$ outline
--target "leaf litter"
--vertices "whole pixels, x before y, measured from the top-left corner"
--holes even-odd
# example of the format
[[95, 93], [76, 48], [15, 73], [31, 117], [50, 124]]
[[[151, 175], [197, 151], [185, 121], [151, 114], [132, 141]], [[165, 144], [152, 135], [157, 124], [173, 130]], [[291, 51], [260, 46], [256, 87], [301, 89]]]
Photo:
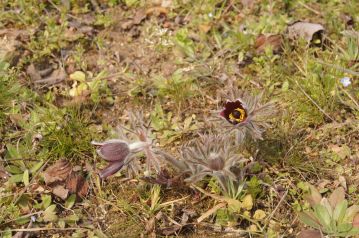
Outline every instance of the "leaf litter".
[[52, 189], [52, 193], [57, 196], [61, 198], [62, 200], [66, 200], [70, 194], [76, 194], [78, 199], [84, 198], [88, 194], [89, 188], [89, 184], [88, 182], [79, 171], [73, 171], [73, 168], [69, 161], [65, 160], [58, 160], [57, 162], [46, 169], [43, 173], [43, 177], [46, 185], [47, 185]]
[[[233, 2], [200, 8], [186, 9], [184, 5], [179, 7], [169, 1], [163, 1], [159, 4], [143, 4], [135, 1], [125, 1], [116, 8], [116, 17], [111, 18], [105, 2], [92, 0], [89, 8], [94, 7], [94, 11], [82, 15], [81, 3], [66, 4], [71, 11], [68, 15], [68, 24], [62, 34], [66, 43], [64, 49], [52, 51], [50, 57], [61, 58], [60, 52], [66, 48], [68, 60], [63, 69], [58, 62], [50, 66], [36, 62], [26, 63], [24, 67], [33, 84], [42, 87], [47, 99], [45, 105], [55, 97], [56, 102], [62, 97], [82, 98], [77, 104], [57, 104], [66, 107], [80, 107], [84, 113], [91, 109], [97, 113], [91, 115], [93, 138], [118, 138], [109, 131], [120, 122], [125, 124], [129, 121], [123, 112], [127, 110], [143, 112], [158, 120], [160, 113], [154, 114], [152, 105], [161, 104], [163, 114], [160, 121], [164, 121], [178, 114], [178, 119], [163, 123], [163, 128], [157, 127], [153, 136], [167, 134], [161, 139], [160, 148], [177, 155], [178, 146], [195, 136], [198, 129], [171, 137], [171, 130], [181, 127], [178, 121], [186, 119], [196, 112], [193, 124], [201, 120], [206, 121], [210, 118], [208, 114], [219, 102], [213, 97], [230, 78], [235, 78], [239, 83], [230, 86], [253, 90], [266, 89], [266, 97], [280, 97], [293, 87], [291, 79], [285, 79], [288, 84], [282, 85], [284, 71], [278, 71], [278, 62], [290, 72], [290, 77], [297, 77], [291, 66], [291, 59], [282, 62], [280, 57], [292, 56], [303, 49], [299, 46], [292, 52], [288, 52], [282, 45], [289, 39], [296, 41], [303, 39], [308, 43], [322, 43], [324, 33], [333, 31], [330, 25], [326, 23], [327, 29], [317, 24], [298, 22], [287, 27], [278, 19], [274, 20], [265, 15], [269, 8], [272, 14], [292, 6], [287, 5], [282, 8], [260, 7], [253, 1]], [[294, 211], [304, 208], [295, 206], [302, 197], [295, 185], [302, 180], [296, 177], [296, 172], [320, 187], [320, 191], [308, 199], [313, 205], [324, 198], [325, 208], [333, 207], [343, 200], [343, 190], [348, 194], [351, 187], [334, 191], [327, 197], [328, 187], [343, 186], [343, 182], [351, 184], [350, 180], [335, 178], [317, 173], [318, 177], [326, 176], [327, 180], [315, 180], [314, 172], [307, 168], [308, 161], [299, 166], [288, 167], [287, 164], [296, 161], [293, 156], [289, 161], [281, 161], [274, 166], [265, 155], [265, 163], [260, 158], [261, 169], [250, 165], [251, 175], [246, 175], [248, 179], [255, 175], [256, 179], [247, 182], [244, 190], [252, 194], [238, 194], [239, 198], [231, 200], [225, 197], [209, 176], [198, 184], [203, 194], [183, 183], [183, 178], [172, 171], [162, 170], [158, 173], [146, 174], [141, 180], [137, 178], [122, 180], [127, 174], [122, 172], [104, 182], [88, 169], [75, 168], [66, 160], [59, 160], [45, 170], [43, 178], [51, 192], [65, 201], [65, 206], [80, 214], [79, 207], [94, 208], [90, 213], [96, 215], [91, 221], [109, 234], [127, 233], [142, 235], [146, 232], [150, 235], [184, 235], [205, 232], [223, 232], [254, 235], [260, 232], [275, 232], [274, 238], [282, 231], [291, 237], [303, 227], [294, 218]], [[170, 94], [159, 95], [158, 85], [165, 84], [167, 88], [172, 87], [171, 76], [178, 69], [186, 70], [196, 63], [206, 65], [205, 68], [217, 75], [226, 75], [227, 81], [213, 83], [211, 73], [206, 74], [192, 70], [186, 72], [203, 92], [180, 102], [187, 106], [177, 110]], [[86, 75], [95, 75], [104, 69], [115, 76], [108, 80], [113, 98], [112, 104], [99, 103], [95, 106], [87, 101], [94, 92], [80, 91], [81, 80], [73, 79], [72, 73], [81, 72]], [[53, 204], [44, 206], [47, 224], [63, 227], [73, 227], [73, 223], [64, 224], [62, 218], [66, 211]], [[315, 130], [319, 124], [313, 123], [294, 133], [294, 125], [282, 120], [283, 128], [294, 134], [277, 136], [292, 146], [295, 153], [300, 153], [294, 142], [295, 135]], [[338, 163], [351, 159], [355, 151], [348, 143], [349, 150], [340, 143], [332, 142], [327, 152], [342, 159]], [[156, 210], [148, 209], [148, 190], [158, 185], [161, 189], [160, 197], [166, 209]], [[173, 48], [173, 37], [182, 28], [186, 28], [187, 33], [181, 34], [184, 49]], [[100, 162], [92, 149], [81, 160]], [[279, 193], [288, 190], [291, 195], [286, 203], [277, 202], [281, 197]], [[31, 172], [20, 172], [24, 184], [31, 184]], [[256, 23], [243, 32], [238, 30], [244, 21], [250, 23], [254, 18]], [[317, 231], [306, 230], [299, 233], [305, 237], [318, 235]], [[318, 159], [319, 151], [308, 142], [306, 149], [316, 152], [312, 156]], [[240, 11], [254, 13], [246, 18], [235, 17]], [[146, 154], [138, 154], [139, 165], [145, 165]], [[264, 139], [278, 139], [271, 129]], [[248, 148], [239, 148], [255, 157], [250, 160], [259, 160], [255, 153], [250, 153]], [[46, 199], [38, 196], [33, 200], [47, 205]], [[175, 199], [184, 195], [190, 196], [193, 201]], [[283, 217], [285, 222], [294, 221], [291, 227], [279, 222]], [[166, 80], [160, 79], [154, 85], [152, 80], [164, 75]], [[296, 9], [292, 9], [293, 16], [302, 17]], [[105, 86], [98, 91], [104, 96], [107, 92]], [[215, 51], [224, 52], [222, 48], [230, 49], [223, 56]], [[74, 204], [74, 196], [85, 199]], [[274, 183], [280, 183], [272, 188], [271, 176], [276, 179]], [[277, 56], [271, 59], [270, 47]], [[40, 185], [37, 191], [42, 194], [45, 190]], [[324, 57], [325, 52], [319, 52], [316, 57]], [[294, 111], [299, 122], [302, 115]], [[41, 133], [43, 140], [47, 139], [47, 133]], [[219, 166], [211, 166], [213, 174]], [[247, 51], [253, 52], [257, 55], [253, 58]], [[270, 223], [266, 224], [267, 214], [271, 219]], [[261, 21], [262, 16], [266, 21], [265, 27]], [[54, 130], [63, 128], [49, 125]], [[152, 143], [157, 148], [157, 137]], [[238, 68], [238, 62], [247, 62]], [[137, 215], [144, 218], [133, 221]], [[269, 149], [260, 145], [259, 150]], [[194, 56], [186, 59], [186, 53]], [[70, 158], [79, 164], [78, 158]], [[295, 64], [299, 62], [307, 60], [300, 58]], [[41, 40], [38, 33], [35, 40]], [[237, 164], [237, 170], [244, 169]], [[202, 123], [198, 131], [204, 129]], [[358, 219], [354, 216], [353, 225]], [[318, 72], [321, 77], [326, 73]], [[200, 218], [200, 224], [194, 224]], [[138, 230], [145, 223], [145, 228]], [[78, 224], [87, 226], [86, 222]], [[289, 22], [287, 15], [284, 21]], [[294, 103], [285, 101], [290, 105]]]

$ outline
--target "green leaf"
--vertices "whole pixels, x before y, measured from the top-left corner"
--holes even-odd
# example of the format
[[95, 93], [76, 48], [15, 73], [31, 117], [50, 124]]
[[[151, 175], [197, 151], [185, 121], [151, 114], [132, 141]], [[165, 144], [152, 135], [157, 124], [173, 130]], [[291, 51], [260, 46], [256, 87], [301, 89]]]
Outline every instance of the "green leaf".
[[94, 230], [94, 231], [97, 237], [102, 238], [107, 238], [109, 237], [105, 235], [101, 230], [97, 229]]
[[313, 228], [320, 229], [320, 224], [317, 220], [312, 212], [305, 211], [307, 212], [300, 212], [298, 215], [300, 220], [305, 224]]
[[44, 161], [41, 161], [37, 163], [30, 169], [30, 173], [32, 174], [39, 170], [42, 166], [44, 163]]
[[326, 207], [320, 204], [313, 206], [314, 210], [314, 212], [316, 216], [319, 220], [322, 225], [323, 225], [325, 229], [323, 230], [327, 231], [327, 232], [332, 230], [331, 223], [331, 217]]
[[81, 82], [85, 82], [86, 80], [86, 76], [84, 72], [80, 71], [77, 71], [71, 74], [70, 75], [70, 79]]
[[43, 217], [45, 222], [52, 222], [57, 220], [57, 216], [55, 211], [56, 207], [56, 205], [51, 205], [44, 211], [43, 215], [45, 216]]
[[16, 219], [16, 224], [21, 225], [28, 224], [30, 220], [30, 217], [20, 217]]
[[12, 176], [11, 176], [8, 181], [11, 183], [18, 183], [23, 181], [23, 174], [17, 174]]
[[348, 223], [341, 223], [343, 224], [339, 224], [337, 227], [337, 231], [340, 232], [348, 232], [353, 228], [352, 224]]
[[216, 213], [216, 224], [223, 225], [223, 226], [228, 225], [228, 222], [230, 218], [229, 219], [228, 209], [224, 208], [220, 208], [222, 209], [218, 209]]
[[6, 166], [5, 169], [5, 170], [11, 174], [22, 174], [23, 172], [23, 170], [18, 167], [14, 165], [8, 165], [10, 166]]
[[10, 144], [7, 144], [6, 146], [7, 150], [7, 154], [8, 158], [12, 158], [16, 159], [20, 157], [19, 152], [16, 147]]
[[354, 236], [359, 234], [359, 228], [355, 228], [351, 229], [348, 233], [347, 231], [343, 236], [348, 237], [354, 237]]
[[229, 199], [226, 199], [227, 204], [228, 202], [228, 210], [232, 212], [240, 212], [241, 208], [243, 208], [243, 206], [241, 202], [237, 200], [228, 198]]
[[64, 221], [67, 223], [74, 223], [80, 220], [80, 217], [76, 214], [72, 214], [67, 216], [64, 218]]
[[336, 223], [339, 225], [342, 221], [346, 213], [348, 206], [348, 204], [347, 200], [342, 200], [335, 208], [333, 214], [333, 219], [338, 222]]
[[29, 170], [25, 170], [23, 174], [23, 180], [22, 180], [25, 186], [28, 186], [29, 184]]
[[43, 195], [41, 196], [42, 202], [42, 208], [45, 209], [49, 207], [51, 205], [52, 199], [51, 195]]
[[333, 215], [333, 209], [330, 204], [327, 198], [323, 198], [320, 203], [322, 205], [326, 208], [328, 212], [330, 217], [334, 216]]
[[65, 207], [69, 209], [71, 209], [75, 203], [76, 201], [76, 194], [72, 194], [72, 195], [68, 197], [65, 203]]
[[358, 213], [359, 213], [359, 207], [358, 205], [354, 205], [350, 207], [349, 207], [346, 212], [345, 216], [343, 220], [343, 223], [351, 223], [353, 220], [354, 216]]

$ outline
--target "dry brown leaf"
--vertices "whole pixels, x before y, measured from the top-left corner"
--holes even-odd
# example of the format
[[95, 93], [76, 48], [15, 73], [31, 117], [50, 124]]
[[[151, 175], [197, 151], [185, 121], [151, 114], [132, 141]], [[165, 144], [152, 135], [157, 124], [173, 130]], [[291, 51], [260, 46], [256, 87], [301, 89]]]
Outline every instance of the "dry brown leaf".
[[88, 192], [89, 188], [89, 185], [85, 178], [81, 175], [75, 174], [74, 173], [70, 175], [66, 182], [66, 187], [69, 191], [70, 193], [75, 194], [79, 197], [82, 198], [86, 196]]
[[34, 81], [34, 83], [39, 84], [45, 84], [49, 86], [55, 84], [56, 84], [65, 80], [67, 76], [67, 75], [64, 69], [62, 68], [60, 68], [53, 71], [52, 74], [47, 77], [43, 78], [39, 80]]
[[84, 35], [82, 32], [78, 32], [76, 29], [72, 28], [69, 28], [65, 29], [65, 30], [63, 34], [64, 39], [70, 42], [73, 42], [85, 36]]
[[44, 180], [47, 185], [57, 182], [62, 182], [66, 180], [70, 174], [72, 170], [72, 166], [71, 165], [68, 161], [64, 160], [58, 160], [56, 163], [46, 169], [43, 174]]
[[200, 31], [204, 33], [206, 33], [210, 31], [212, 27], [212, 25], [210, 24], [201, 24], [198, 26]]
[[125, 21], [120, 25], [123, 30], [127, 30], [131, 28], [134, 24], [134, 21], [131, 19], [129, 19]]
[[145, 225], [145, 229], [147, 234], [149, 234], [155, 231], [156, 217], [153, 217], [147, 221]]
[[171, 226], [160, 229], [160, 233], [163, 235], [168, 236], [176, 234], [182, 227], [182, 226], [175, 224], [173, 225], [171, 225]]
[[257, 38], [254, 45], [257, 54], [260, 54], [264, 52], [266, 47], [271, 46], [274, 53], [279, 53], [282, 49], [282, 45], [283, 41], [282, 40], [282, 36], [278, 34], [271, 35], [265, 36], [267, 35], [260, 34]]
[[240, 1], [243, 6], [243, 8], [245, 8], [250, 9], [254, 7], [255, 1], [256, 0], [242, 0]]
[[31, 64], [27, 67], [26, 72], [31, 79], [33, 81], [37, 81], [42, 79], [42, 78], [39, 72], [38, 72], [33, 64]]
[[288, 26], [287, 30], [288, 34], [288, 38], [292, 40], [299, 40], [297, 39], [301, 38], [305, 39], [309, 44], [315, 37], [315, 36], [320, 37], [320, 41], [322, 38], [322, 36], [325, 30], [323, 26], [320, 24], [304, 22], [298, 21]]
[[146, 10], [146, 15], [149, 16], [153, 15], [158, 16], [162, 15], [160, 14], [167, 15], [168, 13], [168, 9], [163, 7], [152, 7]]
[[321, 231], [313, 230], [304, 230], [300, 232], [297, 237], [300, 238], [321, 238], [322, 236], [320, 232]]
[[133, 22], [135, 25], [139, 25], [147, 16], [146, 11], [145, 11], [142, 9], [141, 9], [136, 12], [134, 17], [133, 18]]
[[9, 175], [3, 167], [3, 166], [0, 165], [0, 179], [8, 179], [9, 177]]
[[64, 200], [68, 197], [69, 193], [69, 190], [65, 188], [61, 185], [59, 185], [55, 186], [52, 190], [52, 193], [57, 196], [61, 198], [63, 200]]

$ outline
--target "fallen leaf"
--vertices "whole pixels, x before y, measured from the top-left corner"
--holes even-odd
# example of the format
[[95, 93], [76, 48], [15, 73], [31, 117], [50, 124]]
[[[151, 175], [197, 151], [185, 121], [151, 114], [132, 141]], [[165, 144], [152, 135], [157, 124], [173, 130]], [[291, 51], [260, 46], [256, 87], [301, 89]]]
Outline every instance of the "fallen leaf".
[[16, 56], [17, 58], [17, 52], [16, 52], [19, 47], [20, 43], [19, 41], [15, 40], [15, 38], [11, 37], [3, 36], [5, 37], [0, 37], [0, 59], [1, 59], [7, 62], [11, 62]]
[[335, 145], [331, 145], [330, 148], [340, 159], [344, 159], [350, 156], [351, 155], [351, 151], [349, 147], [346, 145], [340, 145], [342, 146]]
[[42, 78], [39, 72], [38, 72], [33, 64], [31, 64], [27, 67], [26, 72], [31, 79], [33, 81], [37, 81], [42, 79]]
[[148, 234], [149, 234], [155, 231], [156, 217], [153, 217], [147, 221], [145, 225], [145, 229], [147, 233]]
[[152, 7], [146, 10], [146, 15], [148, 16], [155, 15], [155, 16], [166, 15], [168, 14], [168, 9], [163, 7]]
[[43, 70], [39, 70], [32, 64], [30, 64], [27, 68], [26, 72], [35, 84], [42, 84], [50, 86], [51, 85], [61, 82], [66, 79], [67, 75], [64, 69], [61, 67], [55, 70], [53, 70], [52, 66]]
[[123, 30], [127, 30], [131, 28], [134, 24], [134, 23], [133, 19], [129, 19], [125, 21], [120, 25]]
[[200, 31], [204, 33], [206, 33], [210, 31], [212, 27], [212, 25], [210, 24], [201, 24], [198, 26]]
[[322, 236], [320, 232], [321, 231], [313, 230], [305, 230], [301, 231], [298, 235], [297, 238], [321, 238]]
[[245, 8], [249, 9], [253, 8], [255, 1], [256, 0], [242, 0], [240, 1], [244, 9]]
[[73, 42], [85, 36], [84, 35], [84, 34], [80, 32], [79, 33], [76, 29], [72, 28], [69, 28], [65, 29], [65, 30], [63, 34], [63, 38], [68, 41], [71, 42]]
[[3, 166], [0, 165], [0, 179], [8, 179], [9, 177], [9, 175]]
[[[287, 31], [289, 40], [297, 40], [301, 38], [305, 39], [308, 43], [321, 44], [322, 42], [323, 35], [325, 30], [323, 26], [320, 24], [304, 22], [298, 21], [288, 26]], [[314, 42], [318, 40], [321, 42]]]
[[52, 189], [52, 193], [57, 196], [61, 198], [63, 200], [64, 200], [68, 197], [69, 191], [69, 190], [65, 188], [61, 185], [57, 185]]
[[257, 38], [255, 42], [254, 48], [256, 49], [256, 53], [259, 54], [264, 53], [264, 52], [267, 47], [271, 47], [274, 54], [275, 53], [280, 53], [280, 52], [282, 49], [282, 45], [283, 41], [282, 40], [282, 36], [278, 34], [267, 35], [260, 34]]
[[88, 193], [89, 187], [89, 185], [86, 179], [81, 175], [75, 174], [74, 173], [70, 175], [66, 182], [66, 187], [69, 191], [70, 193], [75, 194], [80, 198], [84, 198]]
[[176, 234], [178, 231], [179, 230], [183, 227], [179, 225], [174, 224], [176, 225], [174, 225], [160, 229], [160, 233], [163, 235], [168, 236]]
[[138, 25], [145, 19], [146, 19], [147, 16], [146, 11], [143, 10], [143, 9], [139, 9], [141, 10], [138, 10], [135, 14], [133, 18], [133, 24]]
[[47, 185], [48, 185], [55, 182], [61, 182], [66, 180], [70, 174], [72, 170], [72, 167], [68, 161], [64, 160], [58, 160], [56, 163], [46, 169], [43, 174], [44, 180]]

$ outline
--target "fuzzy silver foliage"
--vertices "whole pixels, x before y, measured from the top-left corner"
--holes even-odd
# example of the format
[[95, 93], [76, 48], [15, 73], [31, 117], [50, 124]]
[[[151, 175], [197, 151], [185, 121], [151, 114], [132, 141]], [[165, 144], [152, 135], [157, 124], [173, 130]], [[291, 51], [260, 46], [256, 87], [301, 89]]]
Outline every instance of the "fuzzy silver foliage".
[[255, 96], [251, 95], [248, 93], [239, 92], [238, 90], [234, 90], [231, 94], [231, 98], [226, 102], [240, 101], [244, 108], [246, 112], [246, 118], [244, 121], [234, 125], [230, 123], [222, 116], [221, 116], [223, 123], [217, 128], [224, 127], [224, 131], [226, 134], [230, 133], [235, 135], [237, 144], [242, 142], [246, 136], [252, 137], [255, 141], [256, 139], [263, 140], [263, 133], [272, 126], [268, 122], [276, 115], [277, 111], [277, 105], [273, 102], [262, 104], [261, 101], [263, 94], [261, 93]]
[[153, 167], [158, 173], [160, 170], [160, 164], [156, 154], [155, 153], [153, 147], [153, 140], [151, 134], [151, 130], [149, 126], [145, 126], [143, 115], [140, 113], [129, 113], [130, 128], [119, 126], [117, 129], [118, 139], [114, 139], [103, 142], [93, 142], [94, 145], [99, 146], [97, 152], [101, 158], [108, 161], [109, 165], [100, 172], [100, 177], [105, 178], [119, 171], [125, 171], [127, 177], [131, 178], [139, 176], [140, 172], [142, 169], [142, 165], [139, 159], [139, 151], [144, 153], [146, 160], [146, 167], [145, 171], [149, 172]]
[[188, 175], [185, 181], [191, 183], [195, 183], [201, 180], [206, 176], [210, 176], [216, 178], [224, 192], [228, 192], [228, 181], [237, 181], [238, 177], [230, 170], [235, 166], [240, 165], [248, 161], [240, 154], [236, 152], [236, 146], [234, 146], [228, 138], [216, 135], [201, 135], [196, 141], [189, 145], [182, 148], [180, 159], [176, 159], [166, 153], [161, 152], [165, 161], [173, 166], [183, 173]]

